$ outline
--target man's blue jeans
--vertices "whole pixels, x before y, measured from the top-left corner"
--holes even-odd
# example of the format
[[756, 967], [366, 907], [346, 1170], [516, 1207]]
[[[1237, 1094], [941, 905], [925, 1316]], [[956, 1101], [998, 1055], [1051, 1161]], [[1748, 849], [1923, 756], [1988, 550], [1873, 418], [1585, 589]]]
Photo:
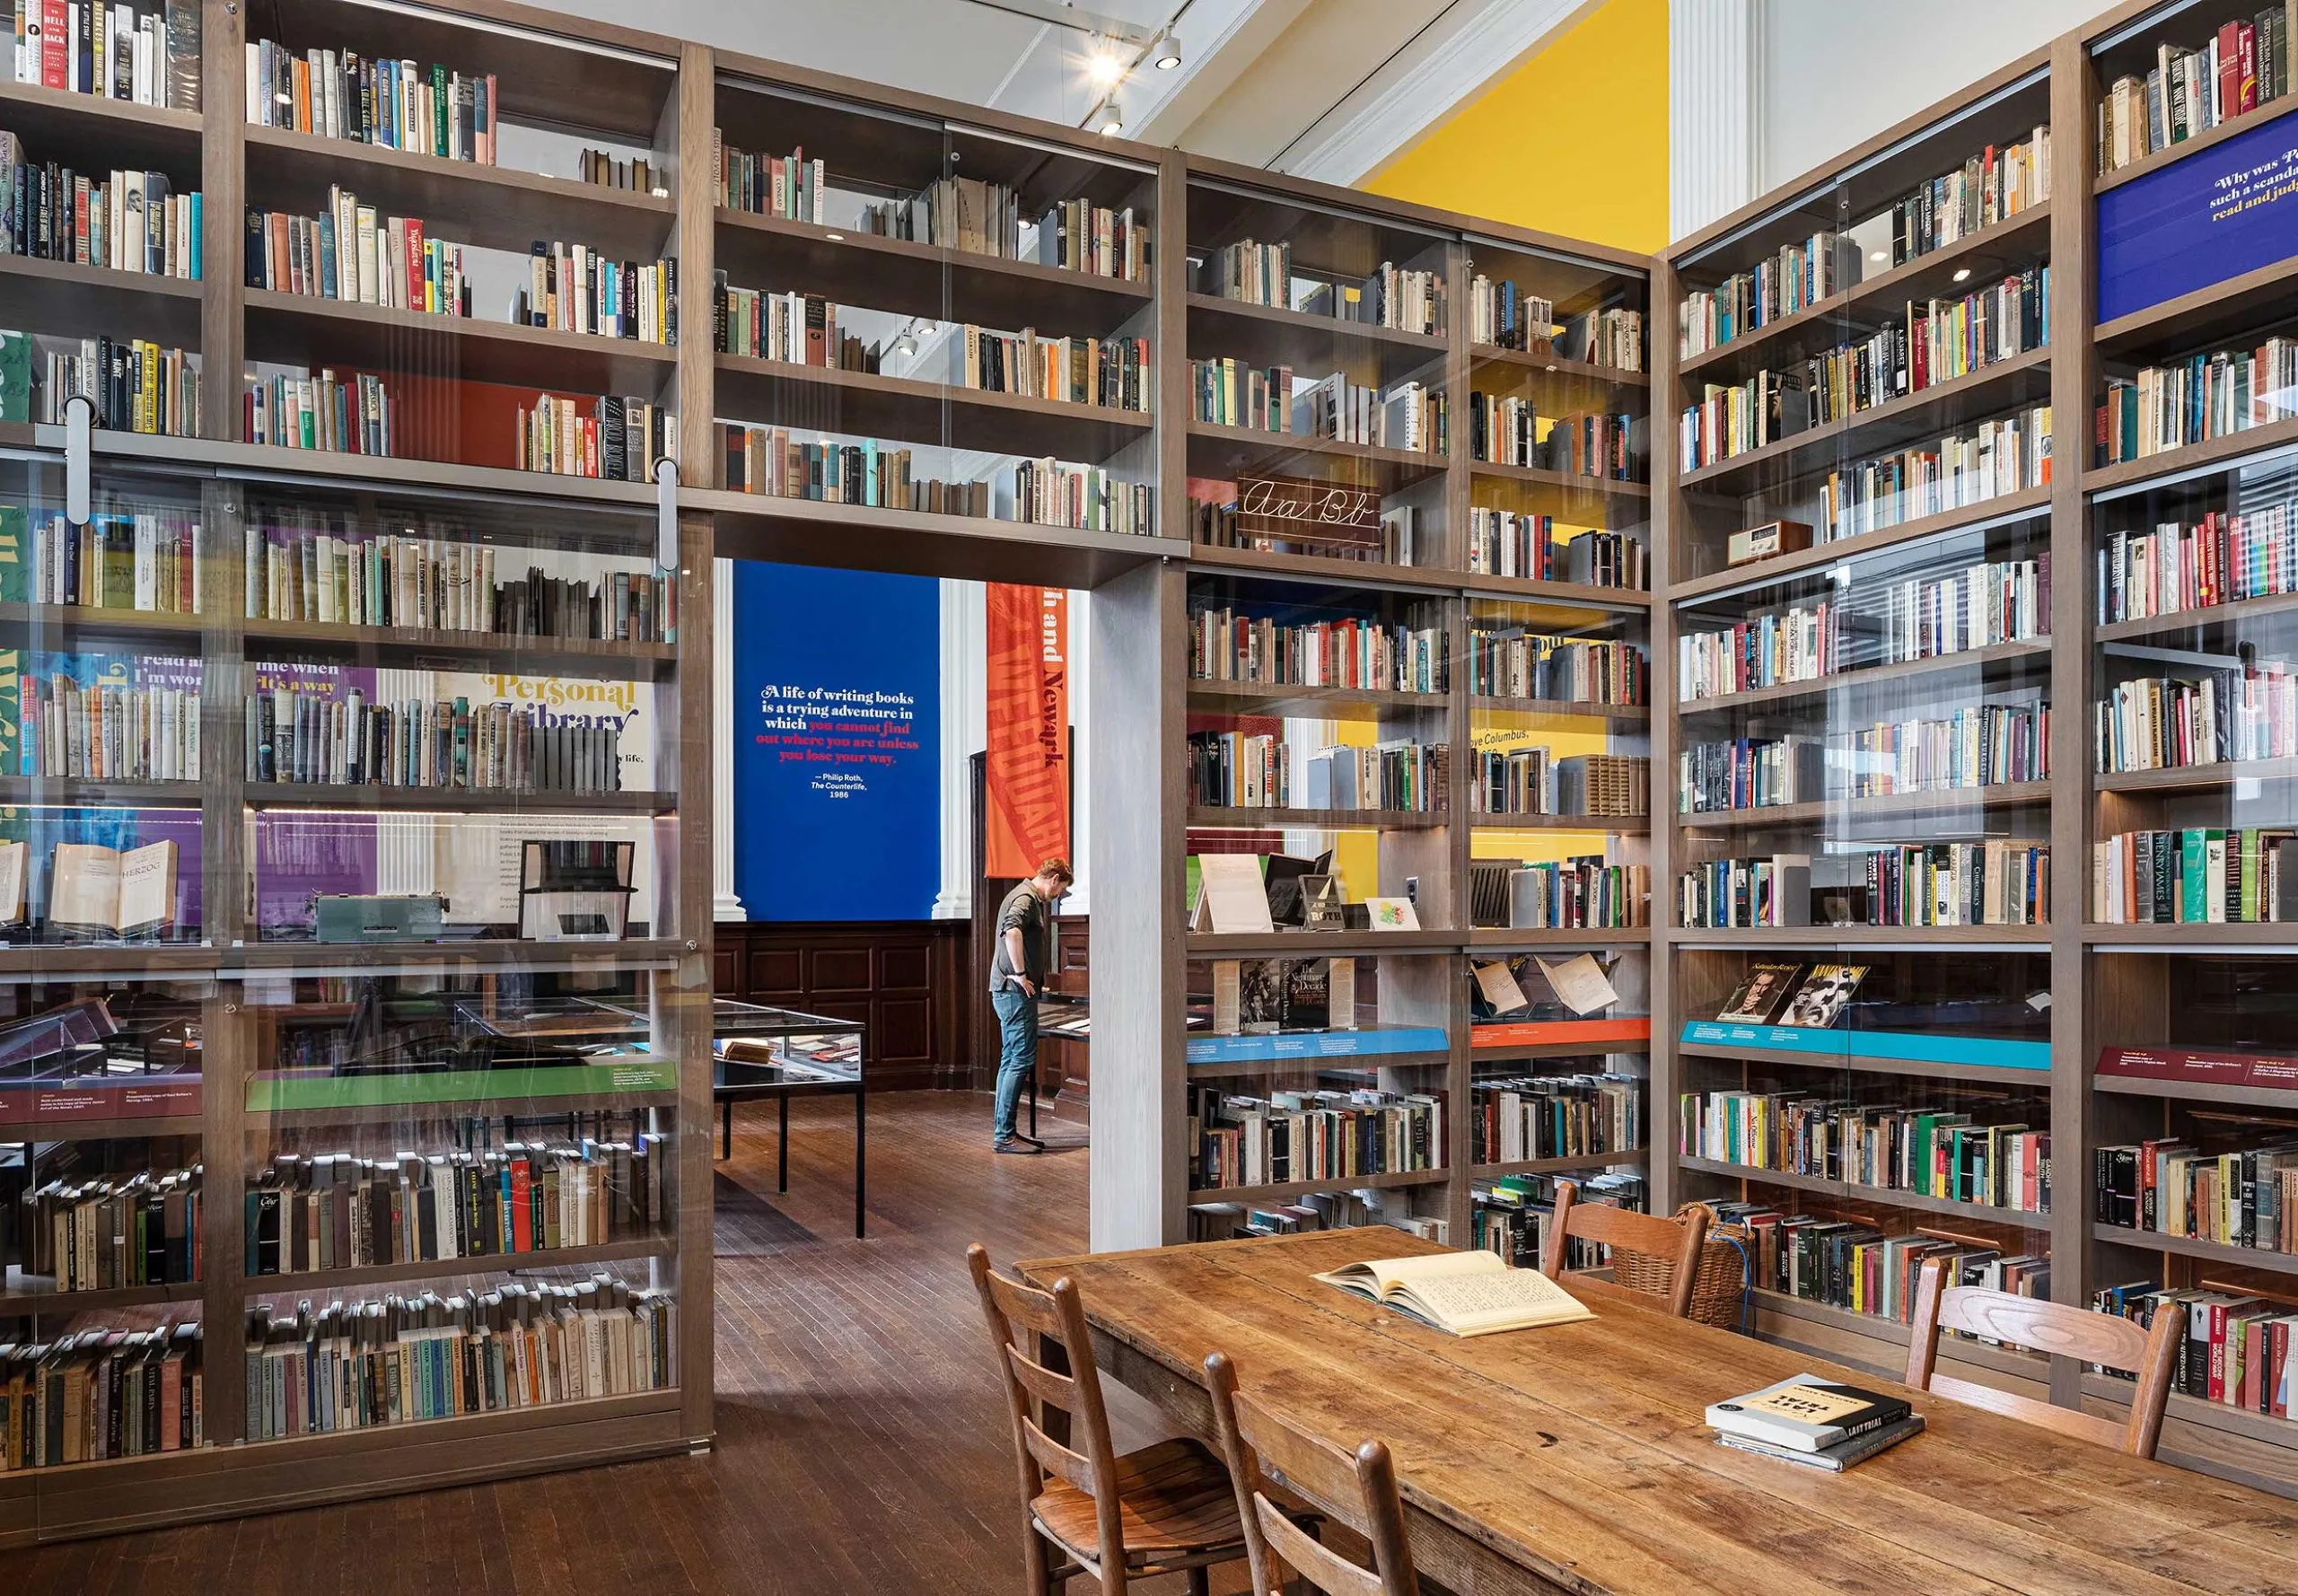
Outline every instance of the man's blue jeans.
[[1038, 1039], [1037, 1004], [1018, 987], [1008, 985], [992, 994], [993, 1005], [999, 1019], [1001, 1047], [994, 1109], [994, 1136], [1001, 1141], [1015, 1136], [1018, 1099], [1026, 1075], [1035, 1067]]

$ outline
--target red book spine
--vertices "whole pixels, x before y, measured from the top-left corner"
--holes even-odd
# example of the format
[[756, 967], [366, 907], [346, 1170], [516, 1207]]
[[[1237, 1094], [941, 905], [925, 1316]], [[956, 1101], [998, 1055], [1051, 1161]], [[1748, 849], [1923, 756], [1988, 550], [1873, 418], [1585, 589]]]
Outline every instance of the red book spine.
[[405, 241], [405, 281], [407, 291], [407, 308], [420, 311], [432, 310], [425, 294], [425, 244], [422, 221], [418, 218], [408, 218], [402, 231]]
[[41, 9], [41, 34], [40, 80], [43, 86], [56, 91], [68, 88], [67, 62], [72, 45], [68, 38], [66, 0], [45, 0]]
[[2222, 120], [2237, 114], [2241, 107], [2241, 74], [2240, 23], [2229, 22], [2222, 25], [2218, 38], [2217, 118]]
[[2211, 1303], [2209, 1311], [2207, 1399], [2214, 1402], [2223, 1402], [2225, 1399], [2226, 1308], [2224, 1303]]
[[513, 1226], [513, 1250], [522, 1253], [533, 1250], [536, 1245], [532, 1220], [532, 1182], [529, 1161], [522, 1155], [513, 1159], [511, 1165], [511, 1198]]

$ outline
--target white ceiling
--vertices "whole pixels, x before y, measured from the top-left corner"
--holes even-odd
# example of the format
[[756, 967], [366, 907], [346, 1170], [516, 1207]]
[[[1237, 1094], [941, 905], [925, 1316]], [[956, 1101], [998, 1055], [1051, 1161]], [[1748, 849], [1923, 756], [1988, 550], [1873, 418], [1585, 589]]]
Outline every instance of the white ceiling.
[[[1350, 183], [1519, 59], [1582, 0], [1092, 0], [1090, 11], [1151, 33], [1172, 20], [1185, 57], [1180, 71], [1159, 72], [1142, 63], [1117, 92], [1128, 135], [1222, 158]], [[1059, 0], [653, 0], [637, 17], [646, 28], [773, 58], [1077, 127], [1098, 111], [1103, 96], [1086, 71], [1092, 33], [1001, 8], [1040, 13], [1059, 9]], [[630, 22], [628, 0], [558, 0], [563, 11], [601, 20]]]

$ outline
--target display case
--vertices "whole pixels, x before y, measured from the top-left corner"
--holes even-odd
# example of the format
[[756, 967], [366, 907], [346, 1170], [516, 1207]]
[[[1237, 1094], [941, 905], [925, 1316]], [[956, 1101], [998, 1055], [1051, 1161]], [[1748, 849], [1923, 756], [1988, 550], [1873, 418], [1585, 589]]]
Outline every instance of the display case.
[[[0, 1131], [6, 1144], [5, 1389], [45, 1425], [0, 1469], [0, 1538], [26, 1539], [431, 1481], [443, 1467], [487, 1473], [513, 1448], [528, 1466], [680, 1450], [708, 1424], [706, 1328], [684, 1317], [708, 1205], [688, 1195], [706, 1159], [707, 1100], [685, 1056], [707, 1057], [683, 926], [679, 794], [687, 785], [676, 574], [654, 566], [655, 522], [600, 502], [267, 470], [268, 454], [99, 434], [84, 466], [46, 428], [0, 453], [0, 535], [9, 545], [0, 865]], [[520, 912], [533, 850], [561, 862], [609, 858], [631, 883], [612, 931]]]

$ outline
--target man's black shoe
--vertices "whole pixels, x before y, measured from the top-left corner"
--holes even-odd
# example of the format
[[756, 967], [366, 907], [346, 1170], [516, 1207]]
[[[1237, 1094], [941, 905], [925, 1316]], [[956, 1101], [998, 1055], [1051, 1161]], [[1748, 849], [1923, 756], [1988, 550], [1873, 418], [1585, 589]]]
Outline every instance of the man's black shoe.
[[1041, 1152], [1041, 1145], [1018, 1136], [995, 1141], [994, 1152], [1000, 1154], [1016, 1154], [1033, 1155]]

